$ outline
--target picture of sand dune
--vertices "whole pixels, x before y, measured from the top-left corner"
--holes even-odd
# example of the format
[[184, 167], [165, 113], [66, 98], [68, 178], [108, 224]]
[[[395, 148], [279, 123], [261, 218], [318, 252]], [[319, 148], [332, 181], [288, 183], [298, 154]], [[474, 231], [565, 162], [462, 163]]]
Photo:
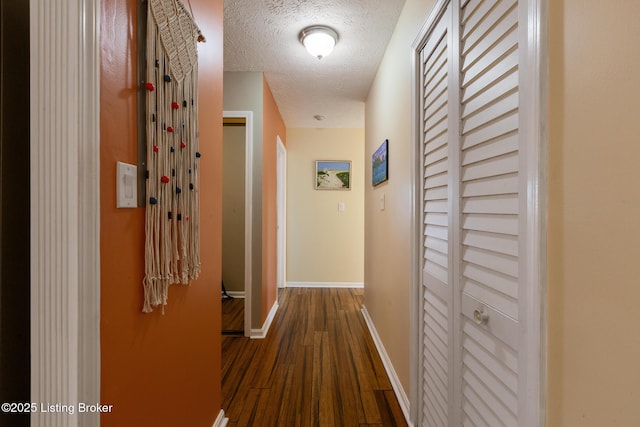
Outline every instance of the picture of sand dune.
[[316, 189], [337, 190], [346, 190], [350, 189], [350, 184], [351, 162], [347, 161], [316, 161]]

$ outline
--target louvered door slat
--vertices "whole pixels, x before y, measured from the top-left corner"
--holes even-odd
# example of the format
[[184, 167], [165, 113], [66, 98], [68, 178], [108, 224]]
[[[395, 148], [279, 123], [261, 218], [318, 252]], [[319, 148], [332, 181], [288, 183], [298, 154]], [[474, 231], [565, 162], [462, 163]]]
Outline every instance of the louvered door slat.
[[515, 68], [511, 68], [500, 80], [496, 81], [494, 85], [484, 88], [483, 95], [482, 97], [471, 97], [471, 92], [468, 90], [469, 99], [464, 104], [462, 110], [462, 115], [466, 117], [470, 116], [486, 106], [488, 102], [505, 96], [517, 90], [518, 84], [518, 74]]
[[472, 230], [487, 231], [506, 234], [518, 234], [518, 215], [484, 214], [466, 214], [462, 216], [462, 229]]
[[476, 114], [468, 115], [464, 116], [462, 134], [467, 134], [480, 127], [494, 121], [498, 118], [517, 110], [519, 103], [518, 93], [516, 92], [501, 98], [494, 100], [489, 104], [485, 106], [483, 110], [478, 110]]
[[[464, 55], [468, 61], [473, 62], [484, 52], [490, 49], [491, 46], [495, 44], [517, 24], [516, 18], [517, 8], [517, 0], [501, 1], [484, 19], [477, 27], [463, 35], [462, 55]], [[465, 29], [470, 29], [466, 25]]]
[[472, 148], [466, 150], [462, 153], [461, 164], [464, 166], [491, 158], [514, 152], [518, 150], [518, 135], [515, 131], [495, 139], [486, 144], [478, 145]]
[[466, 79], [462, 84], [463, 93], [462, 98], [463, 103], [465, 103], [502, 81], [504, 77], [517, 70], [519, 63], [519, 54], [517, 50], [514, 50], [503, 57], [497, 62], [492, 65], [492, 71], [489, 73], [484, 73], [474, 80], [470, 79]]
[[512, 276], [498, 273], [481, 266], [468, 263], [465, 263], [462, 270], [464, 277], [493, 289], [515, 300], [518, 298], [518, 281]]

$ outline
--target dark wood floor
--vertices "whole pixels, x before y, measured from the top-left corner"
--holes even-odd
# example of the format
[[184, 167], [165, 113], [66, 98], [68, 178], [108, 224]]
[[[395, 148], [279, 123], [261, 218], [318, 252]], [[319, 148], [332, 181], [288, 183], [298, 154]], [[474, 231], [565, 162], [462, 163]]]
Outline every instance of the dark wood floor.
[[222, 330], [223, 334], [242, 335], [244, 334], [244, 306], [245, 302], [244, 298], [222, 298]]
[[332, 426], [407, 426], [402, 412], [361, 313], [363, 289], [328, 289], [286, 288], [279, 298], [279, 308], [265, 340], [251, 340], [247, 338], [222, 336], [223, 368], [222, 376], [223, 408], [229, 420], [229, 427], [242, 426], [270, 427], [275, 426], [327, 427]]

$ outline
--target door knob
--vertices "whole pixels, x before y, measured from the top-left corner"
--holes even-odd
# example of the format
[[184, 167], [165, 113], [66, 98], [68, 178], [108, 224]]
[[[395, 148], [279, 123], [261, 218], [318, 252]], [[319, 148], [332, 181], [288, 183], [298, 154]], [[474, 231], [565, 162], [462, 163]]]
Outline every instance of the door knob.
[[482, 325], [488, 323], [489, 317], [489, 315], [485, 313], [484, 312], [483, 308], [479, 308], [481, 309], [476, 309], [473, 314], [474, 316], [474, 320], [478, 325]]

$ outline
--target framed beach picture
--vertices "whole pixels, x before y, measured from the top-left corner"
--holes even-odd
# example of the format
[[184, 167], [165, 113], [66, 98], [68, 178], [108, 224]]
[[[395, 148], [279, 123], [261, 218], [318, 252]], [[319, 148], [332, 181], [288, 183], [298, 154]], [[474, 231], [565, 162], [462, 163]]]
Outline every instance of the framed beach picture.
[[350, 190], [351, 186], [351, 161], [324, 161], [316, 160], [315, 187], [316, 190]]
[[373, 153], [372, 158], [372, 185], [377, 186], [383, 182], [388, 180], [388, 140], [384, 140], [380, 147]]

